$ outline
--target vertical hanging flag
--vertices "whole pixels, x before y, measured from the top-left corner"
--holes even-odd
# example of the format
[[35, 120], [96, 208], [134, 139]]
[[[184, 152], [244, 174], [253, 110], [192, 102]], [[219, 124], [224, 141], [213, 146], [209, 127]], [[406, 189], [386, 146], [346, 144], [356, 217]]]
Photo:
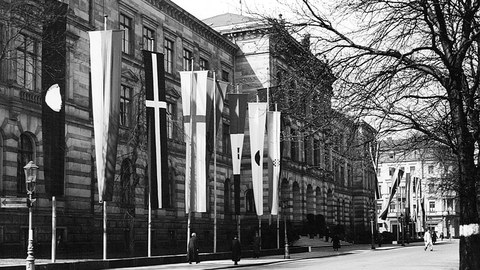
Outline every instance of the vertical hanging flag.
[[232, 161], [234, 180], [234, 194], [235, 214], [240, 216], [240, 175], [241, 161], [244, 137], [245, 122], [245, 118], [247, 109], [247, 102], [248, 94], [228, 94], [229, 103], [230, 107], [230, 133], [231, 149]]
[[168, 161], [167, 138], [167, 122], [166, 111], [167, 107], [166, 100], [164, 68], [163, 54], [144, 50], [143, 52], [146, 84], [146, 107], [148, 139], [148, 162], [150, 186], [151, 193], [150, 194], [151, 205], [153, 209], [161, 208], [168, 204], [169, 193], [168, 182]]
[[250, 144], [251, 152], [252, 180], [256, 211], [258, 216], [263, 215], [263, 155], [266, 114], [267, 103], [248, 103], [249, 117]]
[[186, 213], [195, 212], [206, 212], [206, 165], [205, 161], [206, 151], [206, 127], [207, 79], [208, 71], [186, 71], [180, 72], [181, 78], [182, 100], [184, 127], [186, 147], [185, 189], [185, 195]]
[[92, 83], [92, 101], [95, 144], [95, 150], [99, 195], [99, 202], [112, 200], [115, 171], [119, 122], [120, 91], [121, 67], [121, 41], [123, 31], [113, 30], [107, 31], [95, 31], [89, 32], [90, 40], [90, 56]]
[[267, 127], [268, 137], [267, 141], [268, 145], [268, 164], [269, 186], [269, 206], [271, 210], [271, 215], [278, 215], [278, 204], [279, 188], [278, 190], [280, 171], [280, 159], [281, 155], [280, 148], [280, 122], [281, 112], [276, 111], [272, 111], [267, 113], [267, 121], [268, 129]]
[[[218, 81], [218, 79], [215, 83], [213, 78], [207, 78], [207, 116], [206, 114], [207, 128], [206, 141], [207, 143], [206, 166], [207, 177], [209, 174], [209, 167], [211, 158], [214, 151], [213, 147], [214, 135], [214, 126], [217, 132], [221, 123], [223, 108], [225, 97], [227, 91], [228, 83], [223, 81]], [[213, 114], [214, 107], [216, 112], [216, 119], [213, 119], [214, 113]], [[215, 97], [215, 101], [212, 99], [214, 98], [213, 91], [216, 91]]]
[[65, 110], [64, 103], [65, 97], [66, 75], [66, 16], [69, 5], [53, 0], [48, 1], [49, 8], [46, 9], [47, 15], [56, 15], [43, 26], [42, 61], [42, 132], [45, 188], [46, 193], [52, 196], [58, 196], [63, 195], [64, 191], [65, 135]]
[[382, 211], [379, 217], [383, 220], [385, 220], [387, 216], [389, 206], [396, 192], [396, 190], [400, 184], [404, 171], [400, 169], [397, 168], [392, 176], [391, 180], [393, 183], [391, 190], [391, 192], [387, 201], [384, 201], [382, 209]]

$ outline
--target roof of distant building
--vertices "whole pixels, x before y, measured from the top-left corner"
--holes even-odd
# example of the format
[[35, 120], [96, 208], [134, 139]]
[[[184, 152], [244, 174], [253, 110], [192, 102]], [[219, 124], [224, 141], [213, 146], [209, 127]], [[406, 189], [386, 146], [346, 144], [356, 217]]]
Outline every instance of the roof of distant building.
[[204, 19], [203, 22], [217, 31], [221, 33], [228, 32], [234, 32], [240, 30], [247, 30], [261, 27], [265, 27], [266, 25], [261, 19], [230, 13], [224, 13], [210, 18]]

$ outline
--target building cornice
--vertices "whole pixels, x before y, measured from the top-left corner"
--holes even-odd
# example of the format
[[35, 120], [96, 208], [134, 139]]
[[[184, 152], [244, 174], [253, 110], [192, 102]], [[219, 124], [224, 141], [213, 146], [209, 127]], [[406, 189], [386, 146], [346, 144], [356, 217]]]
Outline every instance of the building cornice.
[[169, 0], [145, 0], [148, 2], [159, 10], [175, 20], [191, 29], [191, 30], [212, 43], [213, 44], [220, 47], [233, 54], [238, 50], [238, 47], [227, 38], [223, 36], [212, 28], [207, 25], [174, 3]]

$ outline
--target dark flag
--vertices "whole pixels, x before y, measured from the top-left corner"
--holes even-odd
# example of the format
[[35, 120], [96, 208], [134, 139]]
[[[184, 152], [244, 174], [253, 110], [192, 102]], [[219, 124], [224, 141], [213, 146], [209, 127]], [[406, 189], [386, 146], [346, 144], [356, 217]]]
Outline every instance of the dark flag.
[[168, 161], [167, 138], [167, 117], [166, 108], [167, 110], [164, 71], [164, 58], [163, 54], [147, 51], [143, 51], [146, 86], [146, 106], [148, 141], [148, 169], [149, 167], [148, 177], [150, 181], [150, 200], [152, 209], [161, 208], [168, 206], [169, 191], [168, 184]]
[[394, 173], [392, 177], [392, 180], [393, 184], [391, 190], [391, 192], [387, 201], [384, 202], [380, 216], [381, 219], [384, 220], [387, 218], [389, 206], [392, 200], [392, 199], [396, 192], [396, 190], [399, 186], [401, 181], [401, 179], [403, 176], [404, 171], [397, 168]]
[[68, 5], [54, 0], [48, 0], [46, 4], [45, 15], [51, 18], [43, 25], [42, 48], [42, 137], [44, 157], [44, 173], [46, 193], [52, 196], [60, 196], [64, 194], [65, 135], [65, 107], [64, 107], [66, 79], [66, 17]]
[[247, 108], [247, 102], [248, 94], [228, 94], [229, 103], [230, 107], [229, 109], [230, 113], [230, 129], [231, 151], [233, 167], [234, 181], [234, 191], [235, 213], [236, 215], [240, 215], [240, 173], [241, 161], [244, 137], [245, 119]]

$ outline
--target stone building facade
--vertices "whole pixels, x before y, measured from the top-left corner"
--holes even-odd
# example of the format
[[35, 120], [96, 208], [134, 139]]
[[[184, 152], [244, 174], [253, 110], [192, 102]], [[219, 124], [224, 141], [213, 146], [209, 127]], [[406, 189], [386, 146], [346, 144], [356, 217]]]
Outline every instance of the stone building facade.
[[[144, 99], [141, 49], [162, 51], [165, 56], [169, 149], [169, 202], [164, 209], [153, 210], [153, 254], [185, 253], [187, 219], [185, 212], [184, 184], [185, 150], [183, 134], [179, 71], [191, 69], [192, 61], [194, 70], [212, 70], [220, 78], [231, 83], [229, 91], [236, 89], [253, 94], [259, 89], [272, 88], [277, 72], [277, 59], [268, 58], [270, 45], [261, 53], [252, 50], [245, 37], [259, 39], [254, 28], [238, 35], [213, 29], [208, 22], [202, 22], [169, 0], [160, 1], [154, 0], [135, 1], [125, 0], [81, 1], [62, 1], [69, 6], [66, 17], [65, 142], [65, 163], [63, 195], [57, 197], [57, 239], [59, 254], [75, 252], [92, 252], [98, 255], [101, 249], [102, 221], [102, 205], [98, 203], [98, 193], [94, 160], [94, 141], [91, 106], [91, 93], [88, 31], [103, 29], [106, 17], [106, 29], [123, 29], [120, 134], [113, 201], [108, 203], [108, 230], [109, 252], [127, 251], [132, 242], [137, 255], [145, 255], [147, 236], [147, 213], [148, 183], [145, 177], [146, 159], [144, 138], [140, 130]], [[345, 155], [349, 142], [361, 147], [373, 131], [366, 125], [356, 125], [345, 117], [338, 117], [334, 128], [340, 136], [337, 145], [324, 143], [324, 137], [317, 135], [293, 142], [285, 141], [281, 180], [281, 197], [287, 202], [286, 217], [296, 230], [306, 232], [307, 216], [314, 215], [314, 228], [339, 225], [350, 239], [360, 239], [368, 223], [368, 208], [373, 199], [372, 169], [359, 152], [355, 156]], [[8, 57], [0, 58], [0, 198], [25, 197], [22, 168], [28, 160], [33, 160], [40, 168], [35, 195], [34, 214], [35, 246], [38, 256], [48, 254], [51, 241], [51, 197], [46, 194], [44, 176], [42, 171], [43, 159], [41, 108], [42, 79], [41, 26], [25, 28], [10, 26], [0, 21], [0, 38], [8, 40], [18, 34], [32, 42], [22, 50], [14, 44], [1, 43], [9, 49]], [[227, 250], [229, 241], [237, 226], [237, 218], [233, 213], [234, 197], [228, 131], [228, 101], [218, 133], [217, 156], [217, 210], [219, 250]], [[0, 246], [3, 254], [22, 254], [26, 247], [28, 220], [27, 208], [0, 208]], [[243, 242], [247, 243], [259, 224], [257, 215], [253, 212], [248, 153], [244, 153], [242, 169], [240, 232]], [[213, 251], [213, 219], [214, 195], [213, 166], [210, 166], [210, 178], [207, 182], [207, 213], [193, 213], [192, 218], [192, 229], [199, 237], [202, 251]], [[264, 238], [269, 236], [275, 219], [267, 215], [260, 218]], [[291, 120], [285, 129], [286, 135], [303, 124]], [[314, 233], [324, 233], [315, 228]]]

